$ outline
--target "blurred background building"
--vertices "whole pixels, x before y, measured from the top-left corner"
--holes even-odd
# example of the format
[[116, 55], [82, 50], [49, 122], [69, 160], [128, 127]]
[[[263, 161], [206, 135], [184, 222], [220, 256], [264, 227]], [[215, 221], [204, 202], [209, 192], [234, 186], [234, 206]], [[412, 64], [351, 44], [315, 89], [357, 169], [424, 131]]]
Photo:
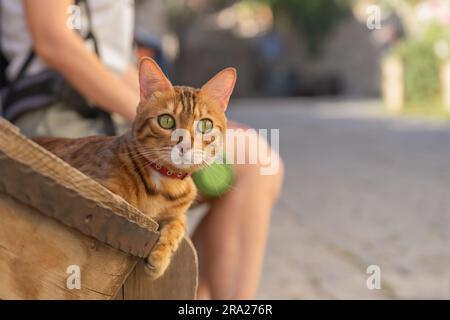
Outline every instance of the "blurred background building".
[[[176, 82], [197, 85], [220, 68], [231, 65], [236, 66], [240, 75], [235, 96], [245, 97], [264, 96], [333, 96], [376, 97], [382, 93], [381, 61], [389, 53], [394, 52], [407, 63], [405, 90], [413, 94], [437, 95], [441, 85], [438, 76], [438, 59], [448, 57], [449, 2], [445, 0], [419, 1], [398, 0], [394, 1], [374, 0], [217, 0], [213, 1], [199, 0], [138, 1], [147, 2], [148, 10], [138, 10], [138, 21], [144, 21], [160, 40], [164, 52], [169, 62], [171, 75]], [[428, 69], [426, 83], [427, 88], [413, 82], [420, 82], [413, 73], [418, 73], [422, 75], [421, 68]], [[415, 60], [421, 60], [421, 66], [411, 66]], [[149, 11], [154, 18], [148, 19]]]
[[178, 52], [172, 69], [173, 77], [180, 83], [189, 83], [198, 85], [216, 70], [228, 65], [237, 66], [240, 76], [236, 92], [236, 96], [314, 96], [329, 95], [376, 96], [379, 92], [379, 62], [381, 49], [370, 37], [371, 31], [367, 29], [365, 24], [356, 20], [352, 13], [352, 7], [344, 1], [207, 1], [197, 0], [195, 1], [168, 1], [169, 23], [171, 31], [175, 33], [179, 42]]

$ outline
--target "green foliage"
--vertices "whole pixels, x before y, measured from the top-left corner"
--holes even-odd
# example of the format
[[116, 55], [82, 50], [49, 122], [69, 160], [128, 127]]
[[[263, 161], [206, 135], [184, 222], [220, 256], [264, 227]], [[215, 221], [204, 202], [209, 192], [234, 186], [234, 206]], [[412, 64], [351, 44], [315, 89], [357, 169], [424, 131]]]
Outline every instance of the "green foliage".
[[[433, 45], [435, 49], [435, 53], [437, 54], [440, 59], [445, 59], [445, 60], [450, 58], [450, 33], [448, 27], [446, 26], [435, 24], [430, 24], [427, 29], [423, 36], [424, 41]], [[436, 48], [441, 48], [440, 50], [436, 50]], [[444, 48], [441, 47], [444, 46]]]
[[257, 0], [269, 4], [273, 9], [276, 16], [285, 16], [289, 18], [293, 24], [304, 34], [311, 52], [316, 54], [319, 49], [323, 37], [330, 31], [333, 26], [350, 12], [350, 8], [351, 0]]
[[394, 50], [394, 54], [398, 55], [402, 60], [404, 68], [404, 76], [405, 98], [408, 103], [419, 103], [430, 99], [439, 95], [440, 91], [439, 61], [434, 52], [433, 43], [428, 41], [407, 40], [398, 44]]
[[400, 57], [403, 63], [404, 68], [405, 110], [407, 113], [418, 114], [425, 116], [433, 116], [449, 118], [450, 116], [443, 106], [441, 91], [441, 83], [440, 74], [441, 62], [450, 58], [450, 34], [448, 27], [435, 23], [428, 23], [417, 36], [405, 39], [394, 47], [393, 53]]
[[431, 118], [450, 119], [450, 114], [445, 109], [442, 102], [442, 98], [439, 96], [434, 96], [436, 97], [431, 97], [424, 101], [418, 101], [408, 102], [405, 107], [405, 114], [411, 115]]

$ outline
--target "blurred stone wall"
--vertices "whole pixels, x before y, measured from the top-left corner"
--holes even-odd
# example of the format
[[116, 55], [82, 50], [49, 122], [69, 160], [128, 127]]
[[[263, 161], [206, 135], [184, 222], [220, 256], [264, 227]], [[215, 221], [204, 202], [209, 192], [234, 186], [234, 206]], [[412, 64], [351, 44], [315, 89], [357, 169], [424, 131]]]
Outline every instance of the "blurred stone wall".
[[232, 32], [211, 27], [210, 20], [198, 17], [178, 30], [180, 41], [180, 53], [171, 72], [174, 82], [188, 85], [199, 86], [224, 67], [233, 66], [238, 69], [238, 80], [235, 96], [305, 95], [322, 95], [337, 94], [351, 96], [375, 96], [380, 94], [380, 69], [381, 49], [376, 46], [372, 40], [370, 30], [352, 18], [344, 20], [334, 28], [325, 39], [320, 54], [313, 56], [309, 54], [301, 35], [293, 29], [276, 27], [273, 33], [281, 44], [281, 51], [276, 59], [268, 60], [261, 51], [261, 38], [240, 38], [232, 34]]
[[180, 53], [171, 72], [172, 77], [175, 83], [188, 85], [199, 87], [203, 84], [211, 77], [222, 69], [231, 66], [237, 68], [239, 81], [236, 86], [235, 95], [239, 96], [254, 95], [255, 89], [255, 73], [257, 69], [254, 58], [257, 53], [251, 42], [236, 37], [230, 32], [222, 30], [212, 30], [199, 21], [196, 21], [183, 30], [179, 31], [180, 43]]

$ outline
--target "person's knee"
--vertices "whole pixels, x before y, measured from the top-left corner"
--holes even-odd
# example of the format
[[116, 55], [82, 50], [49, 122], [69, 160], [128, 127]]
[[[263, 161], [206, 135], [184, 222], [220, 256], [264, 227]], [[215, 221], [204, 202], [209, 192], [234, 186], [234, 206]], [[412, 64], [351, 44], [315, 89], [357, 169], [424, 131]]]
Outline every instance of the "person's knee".
[[[254, 133], [258, 142], [255, 146], [255, 144], [246, 143], [245, 150], [237, 150], [237, 152], [245, 152], [246, 156], [246, 159], [257, 159], [254, 162], [236, 166], [236, 170], [237, 178], [246, 181], [246, 184], [251, 185], [255, 188], [263, 188], [268, 198], [274, 201], [278, 198], [281, 190], [284, 176], [284, 164], [280, 155], [277, 151], [270, 147], [266, 140], [256, 133]], [[255, 141], [255, 139], [248, 139], [248, 141]], [[256, 152], [256, 156], [251, 154]]]
[[271, 164], [272, 168], [276, 168], [270, 174], [266, 176], [270, 181], [268, 182], [270, 186], [270, 193], [272, 197], [273, 201], [274, 201], [278, 198], [281, 191], [284, 177], [284, 164], [282, 159], [278, 152], [277, 152], [272, 149], [271, 162], [274, 162]]

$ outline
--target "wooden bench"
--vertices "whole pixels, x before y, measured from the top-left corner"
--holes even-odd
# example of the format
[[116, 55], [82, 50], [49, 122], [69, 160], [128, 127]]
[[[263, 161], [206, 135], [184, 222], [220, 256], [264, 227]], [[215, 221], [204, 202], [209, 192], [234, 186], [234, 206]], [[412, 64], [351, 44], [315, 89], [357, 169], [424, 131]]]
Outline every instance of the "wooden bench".
[[[122, 199], [52, 154], [22, 135], [15, 126], [0, 117], [0, 299], [195, 299], [198, 279], [198, 264], [195, 250], [188, 237], [182, 242], [165, 274], [158, 280], [152, 281], [146, 277], [143, 268], [144, 258], [148, 255], [158, 238], [158, 224]], [[81, 285], [79, 289], [66, 285], [71, 274], [70, 266], [79, 267]]]

